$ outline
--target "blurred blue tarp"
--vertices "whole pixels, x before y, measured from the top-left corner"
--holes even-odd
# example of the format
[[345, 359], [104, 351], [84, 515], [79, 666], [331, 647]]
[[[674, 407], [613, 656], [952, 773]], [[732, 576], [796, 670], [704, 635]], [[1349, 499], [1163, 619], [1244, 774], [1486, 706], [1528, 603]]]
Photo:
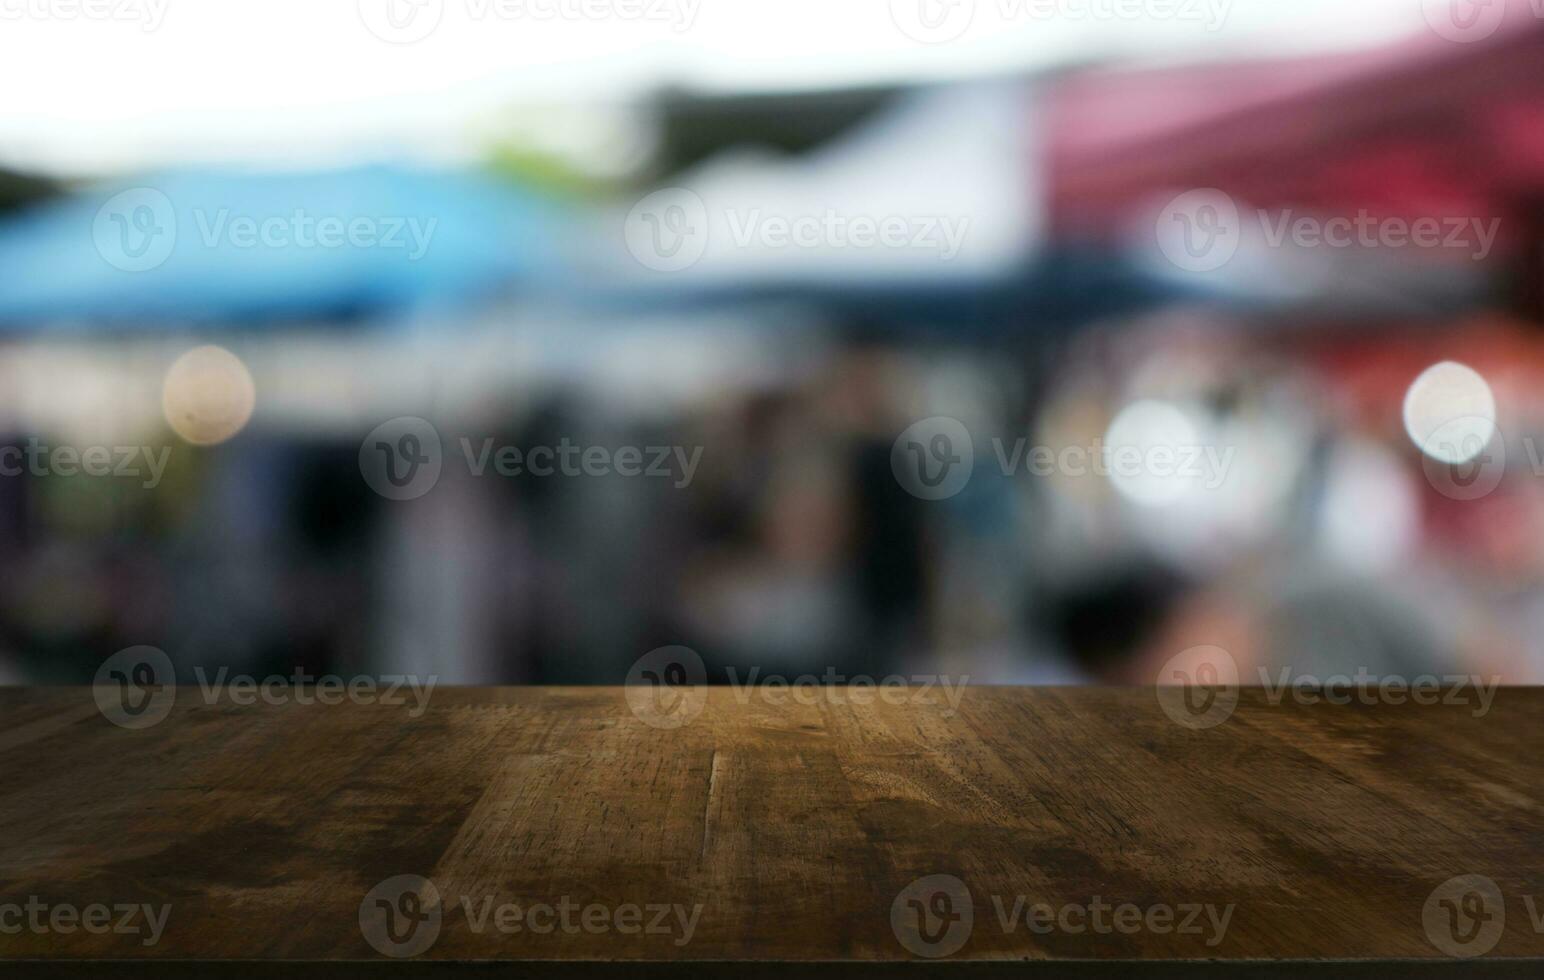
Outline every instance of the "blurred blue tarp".
[[566, 224], [563, 210], [551, 201], [480, 174], [374, 166], [306, 173], [171, 172], [90, 190], [35, 206], [0, 223], [0, 328], [11, 330], [159, 330], [201, 326], [256, 327], [283, 321], [389, 319], [485, 301], [497, 293], [547, 279]]

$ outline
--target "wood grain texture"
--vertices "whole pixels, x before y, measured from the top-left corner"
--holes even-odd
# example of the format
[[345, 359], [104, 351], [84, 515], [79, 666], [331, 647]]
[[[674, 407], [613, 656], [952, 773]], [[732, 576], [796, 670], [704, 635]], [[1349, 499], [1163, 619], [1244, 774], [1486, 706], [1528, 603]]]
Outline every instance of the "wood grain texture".
[[[651, 727], [630, 711], [621, 688], [437, 689], [419, 718], [400, 705], [211, 705], [187, 687], [164, 722], [138, 732], [113, 725], [96, 710], [90, 689], [0, 690], [0, 958], [0, 975], [86, 976], [95, 959], [135, 961], [141, 975], [172, 976], [200, 960], [196, 975], [261, 975], [265, 961], [309, 961], [327, 977], [386, 965], [396, 977], [459, 967], [480, 976], [490, 960], [521, 961], [526, 976], [563, 961], [588, 962], [593, 976], [648, 961], [648, 974], [731, 963], [776, 961], [847, 962], [854, 976], [985, 969], [1062, 966], [1055, 975], [1109, 976], [1203, 965], [1212, 970], [1280, 957], [1350, 976], [1341, 961], [1405, 960], [1408, 975], [1536, 975], [1544, 945], [1544, 795], [1544, 690], [1504, 688], [1482, 718], [1470, 706], [1273, 705], [1248, 688], [1225, 724], [1199, 731], [1173, 723], [1150, 690], [969, 688], [957, 703], [853, 703], [838, 690], [809, 704], [711, 687], [701, 714], [678, 729]], [[372, 947], [361, 924], [361, 907], [377, 884], [404, 874], [429, 879], [440, 897], [438, 932], [427, 947], [400, 962]], [[1480, 960], [1453, 960], [1432, 941], [1428, 900], [1440, 885], [1465, 874], [1494, 881], [1505, 922]], [[5, 929], [4, 904], [167, 907], [161, 934]], [[948, 920], [920, 922], [902, 894], [917, 878], [952, 875], [968, 893], [956, 905], [934, 905], [936, 889], [910, 894], [926, 909], [972, 913], [966, 936], [942, 958], [919, 957], [915, 938]], [[1026, 924], [1024, 909], [1083, 909], [1047, 931]], [[1199, 910], [1190, 932], [1177, 929], [1191, 907], [1228, 912], [1225, 929]], [[1102, 902], [1106, 931], [1093, 929], [1090, 909]], [[1477, 911], [1454, 893], [1455, 916]]]

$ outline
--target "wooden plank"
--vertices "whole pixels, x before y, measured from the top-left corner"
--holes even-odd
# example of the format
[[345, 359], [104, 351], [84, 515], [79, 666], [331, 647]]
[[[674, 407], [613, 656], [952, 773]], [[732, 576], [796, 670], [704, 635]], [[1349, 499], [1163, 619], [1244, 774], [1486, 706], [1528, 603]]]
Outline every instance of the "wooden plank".
[[[1151, 690], [974, 688], [953, 707], [937, 692], [882, 699], [836, 689], [805, 698], [711, 687], [698, 715], [675, 729], [646, 724], [618, 688], [436, 689], [421, 714], [408, 705], [287, 703], [242, 707], [183, 688], [168, 718], [140, 731], [117, 726], [95, 710], [89, 689], [0, 690], [0, 950], [8, 976], [172, 975], [191, 962], [213, 975], [256, 976], [275, 965], [403, 976], [476, 975], [492, 960], [520, 975], [628, 968], [693, 976], [794, 962], [803, 970], [998, 973], [1052, 970], [1059, 976], [1203, 975], [1284, 958], [1287, 969], [1339, 975], [1380, 964], [1414, 975], [1538, 975], [1544, 941], [1544, 689], [1502, 689], [1491, 706], [1276, 704], [1249, 688], [1224, 724], [1198, 731], [1172, 722]], [[87, 931], [74, 919], [96, 904], [113, 909], [112, 928]]]

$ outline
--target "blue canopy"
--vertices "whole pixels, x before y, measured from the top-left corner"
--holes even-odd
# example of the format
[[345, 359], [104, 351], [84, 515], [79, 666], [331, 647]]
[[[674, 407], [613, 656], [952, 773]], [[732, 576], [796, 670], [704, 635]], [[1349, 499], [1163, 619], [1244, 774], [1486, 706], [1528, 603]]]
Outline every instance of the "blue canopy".
[[191, 325], [261, 325], [278, 321], [402, 315], [477, 302], [501, 290], [547, 279], [555, 264], [553, 245], [565, 225], [562, 210], [549, 201], [486, 175], [375, 166], [309, 173], [171, 172], [56, 199], [0, 221], [0, 329], [171, 329]]

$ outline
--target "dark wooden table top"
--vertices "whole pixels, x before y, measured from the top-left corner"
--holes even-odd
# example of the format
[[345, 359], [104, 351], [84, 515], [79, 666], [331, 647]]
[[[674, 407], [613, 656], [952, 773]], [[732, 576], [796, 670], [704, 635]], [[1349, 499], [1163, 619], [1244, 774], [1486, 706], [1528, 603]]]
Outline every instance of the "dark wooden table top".
[[[834, 689], [812, 697], [695, 687], [665, 716], [617, 688], [435, 689], [423, 711], [406, 704], [209, 703], [196, 688], [180, 688], [169, 715], [145, 728], [124, 728], [101, 713], [90, 689], [0, 689], [0, 976], [532, 976], [1009, 974], [1042, 976], [1387, 975], [1389, 960], [1408, 976], [1539, 976], [1544, 950], [1544, 689], [1501, 689], [1491, 706], [1276, 704], [1247, 688], [1227, 721], [1204, 730], [1175, 722], [1151, 689], [970, 688], [951, 706], [939, 690], [886, 699]], [[1254, 960], [1291, 960], [1268, 971]]]

